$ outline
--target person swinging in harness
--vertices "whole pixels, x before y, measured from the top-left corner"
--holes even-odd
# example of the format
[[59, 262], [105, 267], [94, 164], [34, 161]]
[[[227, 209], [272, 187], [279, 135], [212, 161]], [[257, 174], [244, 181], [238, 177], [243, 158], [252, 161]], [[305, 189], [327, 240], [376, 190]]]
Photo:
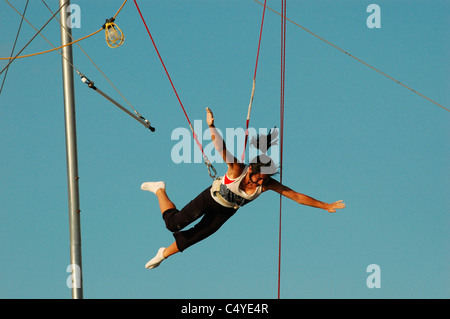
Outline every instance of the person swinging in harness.
[[[140, 189], [154, 193], [157, 197], [162, 217], [168, 230], [172, 232], [175, 240], [169, 247], [161, 247], [155, 256], [145, 266], [148, 270], [158, 267], [164, 260], [173, 255], [184, 250], [215, 233], [228, 219], [234, 215], [239, 208], [253, 201], [264, 192], [271, 190], [288, 198], [300, 204], [323, 209], [331, 213], [335, 213], [337, 209], [345, 208], [345, 204], [342, 200], [329, 204], [297, 192], [275, 180], [272, 176], [277, 173], [277, 167], [271, 158], [265, 154], [269, 148], [277, 143], [277, 131], [272, 130], [267, 136], [260, 136], [253, 138], [250, 144], [265, 152], [255, 157], [248, 165], [241, 163], [228, 151], [222, 138], [215, 128], [213, 112], [207, 107], [207, 121], [215, 148], [228, 165], [228, 170], [224, 176], [216, 180], [196, 197], [180, 210], [176, 208], [175, 204], [170, 200], [166, 192], [166, 186], [163, 181], [153, 182], [144, 182]], [[184, 230], [187, 226], [201, 217], [200, 221], [191, 228]]]

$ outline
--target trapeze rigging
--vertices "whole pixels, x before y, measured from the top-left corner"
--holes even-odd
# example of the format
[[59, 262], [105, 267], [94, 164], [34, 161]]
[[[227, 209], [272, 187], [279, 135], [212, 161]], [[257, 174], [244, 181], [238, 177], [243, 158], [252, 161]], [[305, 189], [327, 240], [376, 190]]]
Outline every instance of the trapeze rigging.
[[[301, 204], [323, 209], [331, 213], [346, 207], [342, 201], [326, 203], [295, 191], [282, 184], [285, 79], [286, 33], [286, 26], [287, 20], [342, 52], [435, 104], [450, 112], [449, 109], [398, 81], [388, 75], [291, 20], [287, 18], [286, 9], [286, 0], [281, 0], [281, 14], [267, 6], [267, 0], [263, 2], [255, 1], [263, 6], [252, 86], [246, 121], [245, 139], [241, 162], [235, 158], [231, 163], [225, 159], [226, 151], [223, 141], [216, 130], [212, 111], [208, 107], [206, 117], [211, 133], [217, 151], [222, 153], [228, 166], [227, 174], [217, 178], [217, 172], [205, 153], [202, 145], [199, 141], [180, 97], [177, 91], [139, 6], [136, 0], [133, 1], [142, 21], [191, 130], [193, 138], [200, 150], [213, 183], [182, 209], [178, 210], [165, 192], [165, 182], [146, 182], [141, 185], [141, 189], [152, 192], [157, 196], [166, 227], [174, 234], [175, 242], [167, 247], [161, 247], [155, 256], [146, 264], [146, 268], [151, 269], [158, 267], [164, 260], [176, 253], [184, 250], [209, 236], [221, 227], [235, 212], [239, 208], [254, 200], [263, 192], [271, 190]], [[266, 8], [281, 16], [280, 121], [280, 131], [271, 132], [266, 143], [266, 151], [275, 141], [276, 136], [280, 141], [280, 177], [278, 182], [272, 178], [275, 166], [272, 160], [262, 161], [260, 157], [250, 164], [244, 164], [245, 155], [248, 139], [248, 130], [254, 96], [256, 88], [256, 79]], [[84, 37], [58, 47], [52, 45], [53, 49], [26, 55], [20, 55], [31, 42], [39, 35], [43, 36], [41, 32], [63, 7], [68, 1], [58, 9], [44, 25], [31, 39], [15, 56], [0, 59], [9, 61], [7, 65], [0, 73], [1, 74], [17, 59], [26, 58], [56, 51], [67, 60], [59, 50], [93, 36], [105, 29], [105, 39], [109, 48], [119, 48], [124, 42], [125, 38], [124, 34], [114, 21], [128, 0], [125, 0], [120, 8], [112, 18], [106, 20], [105, 24], [98, 30]], [[144, 117], [127, 101], [128, 105], [133, 109], [134, 114], [96, 86], [90, 79], [74, 66], [72, 62], [68, 61], [79, 76], [82, 82], [133, 118], [151, 131], [156, 130], [148, 120]], [[278, 297], [280, 297], [281, 239], [281, 195], [280, 204], [278, 274]], [[198, 210], [207, 211], [209, 215], [204, 215], [196, 227], [186, 230], [181, 230], [200, 217]], [[126, 101], [121, 93], [83, 50], [88, 57], [105, 77]], [[259, 148], [260, 144], [257, 137], [249, 143]], [[9, 2], [5, 1], [20, 14]], [[270, 172], [263, 171], [270, 168]]]

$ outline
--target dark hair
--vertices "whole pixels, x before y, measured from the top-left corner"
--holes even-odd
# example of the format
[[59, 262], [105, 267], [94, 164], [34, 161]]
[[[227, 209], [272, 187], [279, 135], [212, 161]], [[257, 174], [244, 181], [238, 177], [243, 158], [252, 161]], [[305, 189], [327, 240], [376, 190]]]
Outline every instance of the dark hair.
[[263, 134], [259, 134], [251, 139], [250, 145], [256, 148], [262, 152], [262, 153], [251, 160], [249, 165], [252, 169], [252, 173], [260, 173], [265, 174], [271, 176], [277, 174], [278, 168], [275, 164], [273, 160], [266, 154], [269, 148], [274, 145], [277, 145], [278, 141], [278, 131], [276, 127], [275, 128], [270, 130], [270, 131], [267, 135]]

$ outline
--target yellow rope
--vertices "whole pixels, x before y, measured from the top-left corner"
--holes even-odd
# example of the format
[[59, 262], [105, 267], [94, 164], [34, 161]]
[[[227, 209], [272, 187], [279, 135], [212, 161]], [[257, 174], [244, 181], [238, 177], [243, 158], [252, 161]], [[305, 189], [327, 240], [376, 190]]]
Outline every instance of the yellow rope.
[[[450, 112], [450, 109], [449, 109], [429, 98], [417, 91], [404, 84], [381, 71], [367, 63], [356, 57], [347, 52], [336, 45], [323, 38], [306, 28], [300, 25], [289, 18], [285, 17], [287, 21], [288, 21], [307, 32], [321, 40], [337, 49], [342, 52], [361, 63], [367, 66], [381, 74], [386, 77], [408, 89], [414, 93], [424, 98], [442, 108]], [[281, 14], [267, 6], [265, 7], [281, 17]], [[263, 4], [257, 0], [253, 0], [262, 6]]]
[[[74, 41], [56, 48], [51, 49], [44, 51], [26, 55], [20, 56], [15, 57], [16, 59], [30, 57], [39, 55], [54, 51], [60, 49], [78, 42], [90, 37], [98, 33], [103, 30], [102, 28], [86, 36]], [[0, 60], [7, 60], [14, 59], [14, 57], [8, 57], [4, 58], [0, 58]]]
[[127, 0], [125, 0], [122, 4], [121, 6], [113, 17], [115, 19], [120, 12], [123, 8], [124, 6], [127, 2]]

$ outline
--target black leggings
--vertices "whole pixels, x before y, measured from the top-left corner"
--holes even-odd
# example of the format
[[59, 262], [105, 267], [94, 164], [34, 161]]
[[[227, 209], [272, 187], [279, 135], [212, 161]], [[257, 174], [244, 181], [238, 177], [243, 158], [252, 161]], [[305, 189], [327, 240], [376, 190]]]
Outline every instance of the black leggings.
[[[192, 245], [208, 237], [218, 230], [236, 211], [236, 209], [224, 207], [215, 201], [212, 197], [210, 191], [210, 187], [208, 187], [193, 200], [188, 203], [183, 209], [179, 210], [175, 208], [166, 210], [163, 214], [163, 218], [166, 224], [167, 229], [173, 232], [177, 245], [179, 251], [181, 252]], [[188, 230], [180, 231], [185, 227], [202, 216], [204, 217], [194, 226]]]

